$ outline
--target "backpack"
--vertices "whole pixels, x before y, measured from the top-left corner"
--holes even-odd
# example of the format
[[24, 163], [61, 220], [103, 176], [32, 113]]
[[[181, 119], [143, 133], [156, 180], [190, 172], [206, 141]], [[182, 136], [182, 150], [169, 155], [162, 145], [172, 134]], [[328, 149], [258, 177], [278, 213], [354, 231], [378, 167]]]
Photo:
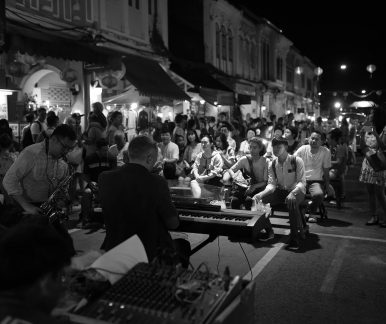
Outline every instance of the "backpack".
[[[297, 164], [296, 166], [296, 156], [292, 155], [290, 155], [290, 161], [292, 168], [295, 172], [296, 175]], [[272, 163], [272, 168], [276, 181], [277, 181], [276, 164], [277, 159], [274, 159]]]
[[31, 131], [31, 125], [28, 125], [28, 127], [24, 134], [22, 141], [22, 145], [23, 149], [26, 147], [31, 145], [34, 144]]

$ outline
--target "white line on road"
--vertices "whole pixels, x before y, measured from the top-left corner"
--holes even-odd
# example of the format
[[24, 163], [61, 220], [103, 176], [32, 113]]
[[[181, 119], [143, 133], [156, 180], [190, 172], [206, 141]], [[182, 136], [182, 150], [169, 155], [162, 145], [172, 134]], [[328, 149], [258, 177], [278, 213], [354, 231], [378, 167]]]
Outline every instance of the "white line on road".
[[336, 251], [333, 259], [328, 270], [321, 287], [320, 290], [323, 293], [332, 293], [335, 287], [336, 282], [341, 268], [342, 267], [345, 251], [349, 244], [349, 241], [345, 239], [340, 245]]
[[348, 239], [361, 240], [375, 242], [386, 243], [386, 240], [384, 239], [379, 239], [366, 237], [350, 236], [341, 235], [335, 234], [319, 233], [313, 232], [312, 233], [319, 236], [323, 236], [339, 238]]
[[71, 229], [70, 230], [69, 228], [68, 233], [71, 234], [80, 230], [81, 229], [75, 228]]
[[[254, 280], [276, 255], [285, 244], [286, 243], [279, 242], [281, 243], [276, 243], [263, 257], [258, 261], [252, 269], [252, 276]], [[250, 272], [249, 272], [242, 278], [245, 280], [250, 280], [251, 278]], [[290, 231], [286, 229], [284, 235], [288, 235]]]

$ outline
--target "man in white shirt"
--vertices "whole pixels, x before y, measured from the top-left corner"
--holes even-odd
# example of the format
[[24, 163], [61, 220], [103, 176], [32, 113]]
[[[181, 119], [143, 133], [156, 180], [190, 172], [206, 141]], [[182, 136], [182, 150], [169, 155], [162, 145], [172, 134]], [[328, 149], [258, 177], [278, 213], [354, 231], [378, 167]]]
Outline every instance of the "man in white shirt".
[[[322, 134], [318, 131], [313, 131], [308, 142], [311, 144], [301, 146], [295, 153], [294, 155], [302, 158], [305, 166], [305, 173], [307, 184], [307, 192], [309, 192], [312, 200], [311, 209], [314, 210], [321, 204], [324, 198], [323, 186], [329, 195], [333, 195], [329, 185], [329, 171], [331, 167], [331, 153], [329, 149], [322, 145]], [[310, 217], [308, 222], [316, 222], [316, 218]]]
[[[299, 158], [292, 156], [287, 153], [288, 141], [282, 137], [272, 139], [273, 153], [275, 157], [268, 170], [268, 184], [262, 192], [256, 194], [253, 198], [257, 201], [263, 200], [264, 203], [270, 203], [272, 207], [285, 203], [288, 208], [291, 232], [288, 244], [289, 249], [298, 250], [300, 245], [299, 235], [304, 236], [306, 229], [303, 222], [303, 217], [300, 210], [300, 204], [304, 201], [306, 180], [305, 178], [304, 165], [303, 161]], [[268, 217], [266, 222], [270, 223]], [[273, 233], [271, 227], [271, 235]]]
[[47, 126], [45, 122], [46, 118], [46, 109], [44, 108], [39, 108], [37, 111], [38, 116], [36, 120], [32, 123], [31, 128], [32, 139], [35, 144], [36, 142], [38, 137], [41, 132], [47, 130]]
[[162, 129], [161, 134], [161, 139], [162, 141], [159, 145], [161, 151], [163, 170], [165, 178], [169, 179], [175, 177], [176, 165], [179, 158], [179, 149], [177, 145], [171, 141], [171, 134], [166, 124]]

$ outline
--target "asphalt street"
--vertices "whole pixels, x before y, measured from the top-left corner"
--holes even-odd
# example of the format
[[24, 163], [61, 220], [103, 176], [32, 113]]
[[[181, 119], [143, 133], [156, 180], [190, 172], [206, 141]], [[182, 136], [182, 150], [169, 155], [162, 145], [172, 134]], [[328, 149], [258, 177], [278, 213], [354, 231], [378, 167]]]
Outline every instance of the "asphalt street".
[[[297, 252], [286, 250], [285, 243], [288, 238], [288, 230], [284, 228], [275, 229], [275, 240], [263, 243], [237, 242], [225, 237], [220, 237], [200, 250], [190, 258], [194, 268], [202, 262], [206, 263], [212, 271], [222, 273], [228, 265], [232, 275], [254, 280], [254, 295], [251, 299], [250, 315], [256, 323], [297, 323], [301, 321], [305, 323], [386, 323], [386, 229], [378, 226], [365, 226], [368, 216], [366, 187], [358, 182], [361, 161], [360, 158], [356, 165], [350, 168], [346, 180], [346, 197], [343, 208], [338, 210], [333, 204], [327, 207], [329, 220], [310, 225], [310, 234]], [[74, 228], [70, 230], [78, 253], [99, 249], [104, 237], [104, 230], [82, 230]], [[208, 236], [197, 234], [186, 234], [193, 248]]]

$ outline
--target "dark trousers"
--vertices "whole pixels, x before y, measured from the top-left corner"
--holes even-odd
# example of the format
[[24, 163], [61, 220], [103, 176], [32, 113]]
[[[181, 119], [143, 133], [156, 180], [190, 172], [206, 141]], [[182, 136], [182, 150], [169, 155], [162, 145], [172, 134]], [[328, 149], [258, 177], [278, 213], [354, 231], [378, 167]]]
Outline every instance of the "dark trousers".
[[240, 209], [242, 203], [243, 204], [244, 204], [246, 210], [251, 210], [252, 205], [253, 201], [252, 197], [256, 194], [262, 191], [265, 188], [259, 188], [250, 193], [246, 194], [247, 188], [246, 188], [236, 185], [232, 188], [231, 199], [231, 208], [234, 209]]
[[[304, 200], [305, 196], [303, 193], [299, 192], [296, 196], [296, 205], [293, 207], [287, 206], [289, 214], [291, 236], [296, 236], [298, 232], [303, 230], [303, 216], [300, 210], [300, 206]], [[273, 193], [263, 198], [263, 203], [270, 203], [271, 207], [275, 207], [276, 206], [285, 204], [286, 198], [290, 192], [290, 191], [277, 188]]]

